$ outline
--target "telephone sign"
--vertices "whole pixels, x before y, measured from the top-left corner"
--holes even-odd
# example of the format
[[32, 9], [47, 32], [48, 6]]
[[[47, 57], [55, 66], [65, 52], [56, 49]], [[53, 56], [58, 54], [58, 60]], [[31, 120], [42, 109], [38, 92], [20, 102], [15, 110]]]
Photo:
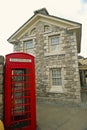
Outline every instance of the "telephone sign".
[[5, 81], [4, 88], [4, 120], [5, 130], [25, 130], [36, 130], [36, 110], [35, 85], [35, 70], [34, 57], [31, 55], [24, 53], [12, 53], [7, 55], [6, 56], [5, 70], [5, 74], [4, 83]]

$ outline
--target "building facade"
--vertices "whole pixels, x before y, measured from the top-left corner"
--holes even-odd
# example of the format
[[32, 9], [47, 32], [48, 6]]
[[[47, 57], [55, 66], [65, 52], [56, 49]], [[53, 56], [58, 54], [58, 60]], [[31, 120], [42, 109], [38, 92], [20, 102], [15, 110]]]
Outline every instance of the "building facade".
[[81, 92], [81, 98], [82, 102], [87, 102], [87, 58], [85, 58], [81, 56], [78, 57], [79, 61], [79, 72], [80, 78]]
[[86, 89], [87, 87], [87, 58], [86, 58], [79, 56], [79, 67], [80, 77], [81, 89]]
[[4, 80], [3, 74], [4, 76], [4, 56], [0, 55], [0, 119], [3, 119], [3, 108], [4, 110], [3, 105], [3, 87], [4, 82], [3, 78]]
[[22, 26], [8, 39], [8, 42], [12, 43], [14, 46], [14, 52], [25, 52], [31, 54], [35, 56], [36, 70], [36, 89], [37, 99], [48, 100], [57, 100], [68, 101], [79, 102], [81, 101], [80, 86], [79, 68], [78, 65], [78, 54], [80, 51], [81, 33], [81, 29], [82, 25], [79, 23], [71, 21], [57, 17], [50, 15], [46, 9], [42, 8], [43, 9], [37, 10], [35, 11], [33, 16]]

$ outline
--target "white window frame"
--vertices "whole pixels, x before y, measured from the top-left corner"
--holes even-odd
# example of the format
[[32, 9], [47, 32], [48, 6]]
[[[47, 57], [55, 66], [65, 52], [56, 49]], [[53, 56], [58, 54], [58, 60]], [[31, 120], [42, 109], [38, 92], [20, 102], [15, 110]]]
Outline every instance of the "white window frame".
[[[60, 93], [64, 92], [63, 91], [62, 84], [63, 86], [62, 81], [62, 68], [51, 68], [50, 71], [50, 92]], [[59, 78], [61, 79], [61, 84], [57, 85], [53, 85], [53, 80], [52, 72], [54, 69], [57, 70], [59, 69], [61, 72], [60, 77], [56, 77], [53, 79]], [[58, 75], [57, 74], [57, 76], [58, 76]]]
[[[25, 49], [24, 49], [26, 53], [33, 53], [33, 39], [28, 39], [30, 40], [25, 40], [24, 43]], [[28, 46], [27, 45], [29, 41], [32, 42], [32, 45]]]
[[[55, 35], [49, 36], [49, 52], [55, 52], [59, 50], [60, 38], [60, 33], [59, 35]], [[54, 48], [54, 49], [53, 50], [53, 48]]]

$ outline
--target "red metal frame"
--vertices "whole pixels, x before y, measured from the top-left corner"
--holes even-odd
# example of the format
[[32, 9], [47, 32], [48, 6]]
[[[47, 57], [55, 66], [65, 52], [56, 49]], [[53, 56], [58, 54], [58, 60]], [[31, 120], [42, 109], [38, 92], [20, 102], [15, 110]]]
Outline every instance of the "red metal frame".
[[4, 87], [4, 121], [5, 129], [8, 130], [15, 128], [15, 130], [20, 130], [21, 127], [21, 130], [36, 130], [36, 105], [35, 88], [35, 68], [34, 57], [31, 55], [24, 53], [12, 53], [7, 55], [6, 56], [5, 70]]

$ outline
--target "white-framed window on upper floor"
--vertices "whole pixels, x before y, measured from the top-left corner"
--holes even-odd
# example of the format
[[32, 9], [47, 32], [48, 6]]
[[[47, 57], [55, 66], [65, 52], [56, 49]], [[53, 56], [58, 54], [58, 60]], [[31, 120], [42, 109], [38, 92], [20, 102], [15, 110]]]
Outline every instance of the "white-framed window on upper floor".
[[55, 35], [53, 36], [49, 36], [49, 52], [51, 52], [58, 51], [60, 42], [60, 35]]
[[62, 92], [62, 69], [60, 68], [51, 68], [50, 71], [50, 84], [51, 88], [50, 86], [50, 92]]
[[30, 40], [24, 41], [24, 48], [26, 49], [24, 49], [26, 53], [33, 53], [33, 39], [28, 39]]

